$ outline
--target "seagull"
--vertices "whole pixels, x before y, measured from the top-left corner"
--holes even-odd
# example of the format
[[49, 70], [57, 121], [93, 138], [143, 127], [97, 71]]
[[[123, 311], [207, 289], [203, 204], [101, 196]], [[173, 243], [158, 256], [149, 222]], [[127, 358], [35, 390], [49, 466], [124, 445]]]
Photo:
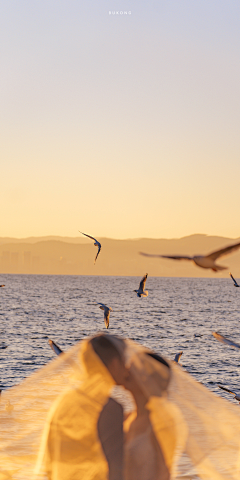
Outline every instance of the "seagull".
[[104, 319], [105, 325], [108, 330], [109, 327], [109, 323], [110, 311], [112, 311], [112, 309], [104, 304], [98, 302], [97, 304], [100, 305], [100, 309], [104, 310]]
[[236, 243], [238, 244], [231, 245], [224, 248], [213, 252], [208, 255], [185, 256], [177, 255], [166, 255], [150, 254], [139, 252], [143, 256], [159, 258], [164, 258], [176, 260], [185, 260], [192, 261], [198, 266], [207, 269], [211, 269], [215, 272], [226, 269], [228, 267], [221, 266], [216, 264], [215, 261], [220, 257], [231, 253], [236, 250], [240, 247], [240, 243]]
[[229, 274], [232, 279], [234, 283], [235, 288], [236, 287], [240, 287], [240, 285], [238, 285], [238, 284], [230, 272], [229, 273]]
[[96, 261], [101, 249], [101, 243], [95, 239], [95, 238], [91, 236], [79, 231], [81, 233], [85, 236], [93, 240], [94, 240], [95, 244], [94, 242], [94, 246], [97, 246], [98, 247], [98, 251], [95, 258], [94, 265], [96, 262]]
[[144, 296], [144, 297], [148, 296], [148, 291], [146, 290], [144, 291], [145, 286], [148, 275], [147, 273], [142, 279], [140, 282], [138, 290], [134, 290], [134, 292], [136, 292], [138, 297], [140, 297]]
[[57, 355], [59, 355], [63, 353], [63, 352], [59, 346], [53, 341], [50, 338], [48, 341], [51, 348], [55, 353]]
[[218, 386], [219, 388], [229, 393], [233, 394], [235, 399], [240, 403], [240, 395], [238, 395], [234, 392], [230, 390], [225, 387], [223, 387], [219, 385]]
[[183, 351], [180, 352], [175, 355], [175, 357], [173, 361], [176, 363], [179, 363], [179, 361], [183, 353]]
[[236, 348], [240, 349], [240, 345], [228, 339], [220, 334], [219, 334], [216, 332], [212, 332], [212, 335], [220, 342], [226, 344], [235, 348]]

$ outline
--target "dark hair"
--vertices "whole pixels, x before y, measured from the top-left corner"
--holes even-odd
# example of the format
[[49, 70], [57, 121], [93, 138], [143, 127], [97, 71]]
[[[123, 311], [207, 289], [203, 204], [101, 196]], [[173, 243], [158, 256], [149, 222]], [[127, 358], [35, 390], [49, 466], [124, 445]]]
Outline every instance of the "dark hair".
[[170, 368], [169, 364], [161, 357], [158, 354], [154, 353], [147, 353], [147, 355], [148, 355], [164, 365], [169, 368]]
[[101, 359], [105, 366], [108, 366], [109, 364], [113, 359], [113, 358], [117, 358], [121, 361], [122, 360], [121, 356], [119, 352], [112, 342], [108, 339], [106, 335], [102, 334], [95, 337], [90, 340], [90, 342], [95, 352], [99, 357]]

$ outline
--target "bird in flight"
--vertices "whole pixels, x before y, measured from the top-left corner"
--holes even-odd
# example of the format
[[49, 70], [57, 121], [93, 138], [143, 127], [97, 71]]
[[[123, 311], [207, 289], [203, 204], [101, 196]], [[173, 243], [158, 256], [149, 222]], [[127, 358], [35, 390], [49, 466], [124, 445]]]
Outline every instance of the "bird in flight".
[[109, 326], [109, 323], [110, 311], [112, 311], [112, 309], [104, 304], [98, 302], [97, 304], [101, 306], [99, 308], [103, 310], [104, 312], [104, 319], [105, 325], [108, 330]]
[[49, 344], [51, 348], [57, 356], [58, 355], [59, 355], [63, 353], [63, 352], [59, 346], [53, 341], [51, 339], [47, 340], [49, 341]]
[[237, 281], [236, 281], [230, 272], [229, 273], [229, 274], [232, 279], [234, 283], [235, 288], [236, 287], [240, 287], [240, 285], [238, 285]]
[[212, 332], [212, 335], [220, 342], [224, 344], [226, 344], [235, 348], [236, 348], [240, 349], [240, 345], [228, 339], [220, 334], [219, 334], [216, 332]]
[[221, 266], [215, 263], [218, 258], [229, 254], [236, 250], [240, 248], [240, 243], [236, 243], [238, 244], [231, 245], [219, 250], [213, 252], [208, 255], [185, 256], [181, 255], [167, 255], [149, 254], [142, 252], [138, 252], [143, 256], [159, 258], [164, 258], [176, 260], [185, 260], [192, 261], [199, 267], [207, 269], [211, 269], [215, 272], [226, 269], [228, 267]]
[[4, 287], [6, 286], [2, 284], [1, 286], [0, 284], [0, 288], [3, 287]]
[[218, 386], [219, 388], [229, 393], [233, 394], [235, 399], [240, 403], [240, 395], [238, 395], [234, 392], [230, 390], [225, 387], [223, 387], [219, 385]]
[[180, 352], [175, 355], [174, 361], [175, 363], [179, 363], [179, 361], [183, 353], [183, 351]]
[[94, 246], [97, 246], [98, 247], [98, 251], [95, 258], [94, 264], [95, 264], [99, 254], [101, 250], [101, 243], [98, 241], [93, 237], [84, 233], [79, 231], [80, 233], [89, 238], [93, 240], [94, 240], [95, 244], [94, 242]]
[[148, 275], [147, 273], [142, 279], [140, 282], [138, 290], [135, 290], [133, 291], [137, 293], [137, 296], [141, 298], [143, 295], [144, 297], [148, 296], [148, 291], [146, 290], [144, 290], [146, 282]]

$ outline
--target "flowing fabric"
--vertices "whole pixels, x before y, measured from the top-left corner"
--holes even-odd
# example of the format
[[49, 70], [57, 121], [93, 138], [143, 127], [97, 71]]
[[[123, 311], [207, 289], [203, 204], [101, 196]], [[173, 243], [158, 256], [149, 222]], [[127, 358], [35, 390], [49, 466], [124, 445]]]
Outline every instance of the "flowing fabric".
[[[134, 412], [134, 404], [127, 402], [122, 387], [115, 387], [114, 381], [107, 369], [93, 349], [88, 339], [79, 343], [65, 354], [61, 355], [16, 387], [3, 392], [0, 403], [0, 480], [108, 480], [108, 464], [98, 434], [97, 426], [100, 413], [110, 397], [117, 391], [115, 398]], [[125, 363], [148, 399], [147, 406], [152, 429], [163, 454], [165, 462], [170, 472], [171, 478], [201, 478], [205, 480], [236, 480], [240, 478], [240, 411], [238, 407], [215, 395], [185, 372], [177, 365], [169, 361], [170, 369], [145, 353], [150, 351], [129, 340], [124, 340], [124, 350], [116, 337], [107, 336], [120, 351]], [[123, 429], [128, 430], [129, 416], [126, 421]], [[136, 437], [135, 445], [140, 444], [140, 439]]]

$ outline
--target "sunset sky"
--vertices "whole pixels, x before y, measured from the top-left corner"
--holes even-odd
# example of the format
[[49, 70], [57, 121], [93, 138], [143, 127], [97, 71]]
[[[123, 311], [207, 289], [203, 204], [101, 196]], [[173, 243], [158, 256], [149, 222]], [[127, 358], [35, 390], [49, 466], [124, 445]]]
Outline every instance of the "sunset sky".
[[[148, 237], [163, 238], [180, 237], [194, 233], [239, 237], [240, 141], [240, 0], [163, 0], [84, 0], [2, 0], [0, 8], [1, 84], [0, 120], [1, 134], [1, 162], [0, 191], [1, 199], [0, 236], [22, 237], [48, 235], [78, 236], [78, 229], [100, 237], [125, 238]], [[127, 15], [108, 14], [119, 10], [128, 11]]]

